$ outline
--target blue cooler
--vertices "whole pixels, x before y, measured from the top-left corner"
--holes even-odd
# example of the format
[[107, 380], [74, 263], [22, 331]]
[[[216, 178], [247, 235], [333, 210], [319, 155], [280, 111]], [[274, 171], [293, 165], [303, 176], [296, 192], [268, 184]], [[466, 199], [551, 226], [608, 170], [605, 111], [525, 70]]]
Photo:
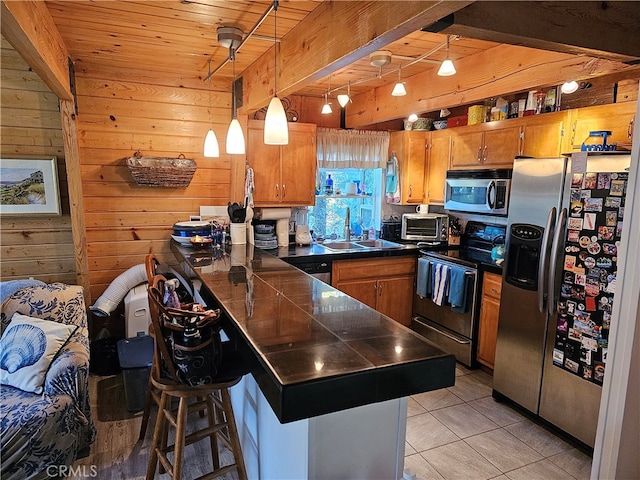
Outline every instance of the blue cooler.
[[140, 336], [119, 340], [117, 344], [118, 356], [120, 366], [123, 372], [123, 380], [128, 411], [138, 411], [144, 408], [145, 399], [154, 350], [153, 339], [148, 335], [140, 335]]

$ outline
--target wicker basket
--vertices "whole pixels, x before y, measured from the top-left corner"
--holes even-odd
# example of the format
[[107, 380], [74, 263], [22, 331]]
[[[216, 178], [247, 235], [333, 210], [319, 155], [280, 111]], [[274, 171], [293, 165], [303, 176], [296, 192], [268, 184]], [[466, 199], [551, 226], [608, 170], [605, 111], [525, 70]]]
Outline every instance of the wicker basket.
[[197, 167], [193, 159], [186, 159], [182, 154], [177, 158], [171, 158], [144, 156], [138, 151], [132, 157], [127, 158], [127, 165], [136, 183], [139, 185], [161, 187], [184, 187], [188, 186], [194, 174]]

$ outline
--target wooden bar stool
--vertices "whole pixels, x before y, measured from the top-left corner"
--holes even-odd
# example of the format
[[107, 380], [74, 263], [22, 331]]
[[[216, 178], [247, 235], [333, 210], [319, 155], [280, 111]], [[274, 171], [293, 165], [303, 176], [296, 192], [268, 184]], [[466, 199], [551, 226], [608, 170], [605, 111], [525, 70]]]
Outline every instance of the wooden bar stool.
[[[165, 278], [157, 274], [149, 288], [150, 307], [154, 332], [154, 360], [150, 377], [153, 388], [159, 393], [158, 410], [146, 476], [147, 480], [154, 479], [159, 462], [161, 470], [166, 470], [174, 480], [182, 479], [184, 452], [185, 446], [208, 438], [211, 451], [213, 471], [198, 478], [216, 478], [235, 469], [240, 479], [247, 479], [246, 472], [229, 392], [229, 388], [239, 382], [246, 370], [241, 361], [233, 358], [233, 354], [227, 353], [227, 370], [224, 363], [225, 353], [223, 351], [223, 363], [215, 379], [217, 383], [190, 386], [180, 382], [175, 365], [167, 344], [161, 322], [161, 317], [164, 313], [162, 302]], [[188, 413], [203, 410], [207, 413], [206, 426], [194, 430], [187, 434]], [[221, 467], [218, 449], [218, 441], [230, 450], [234, 458], [234, 463]], [[175, 441], [173, 445], [168, 445], [169, 427], [175, 428]], [[171, 399], [178, 399], [177, 411], [170, 407]], [[199, 425], [205, 422], [198, 418]], [[168, 457], [173, 452], [173, 461]]]

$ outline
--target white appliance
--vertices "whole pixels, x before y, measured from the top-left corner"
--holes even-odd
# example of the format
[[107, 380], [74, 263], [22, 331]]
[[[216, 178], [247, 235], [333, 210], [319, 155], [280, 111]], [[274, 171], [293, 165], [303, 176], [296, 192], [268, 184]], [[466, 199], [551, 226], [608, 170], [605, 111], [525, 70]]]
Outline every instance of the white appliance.
[[451, 170], [447, 171], [445, 183], [445, 201], [444, 206], [446, 210], [503, 216], [507, 215], [509, 204], [509, 197], [512, 169], [484, 169], [482, 170]]
[[506, 252], [493, 381], [495, 397], [506, 397], [590, 446], [594, 445], [602, 384], [606, 368], [607, 343], [616, 272], [617, 244], [620, 240], [624, 210], [624, 195], [631, 155], [622, 152], [595, 154], [582, 152], [569, 158], [515, 158], [507, 232]]

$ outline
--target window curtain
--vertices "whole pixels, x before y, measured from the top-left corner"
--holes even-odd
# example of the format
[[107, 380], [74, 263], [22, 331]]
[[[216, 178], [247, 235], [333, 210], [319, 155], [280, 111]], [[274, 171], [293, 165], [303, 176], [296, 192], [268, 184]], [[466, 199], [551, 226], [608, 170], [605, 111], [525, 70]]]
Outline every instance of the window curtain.
[[348, 168], [359, 168], [363, 169], [374, 168], [384, 168], [387, 160], [389, 143], [389, 133], [384, 131], [348, 130], [317, 127], [317, 149], [318, 167], [323, 168], [337, 169]]

